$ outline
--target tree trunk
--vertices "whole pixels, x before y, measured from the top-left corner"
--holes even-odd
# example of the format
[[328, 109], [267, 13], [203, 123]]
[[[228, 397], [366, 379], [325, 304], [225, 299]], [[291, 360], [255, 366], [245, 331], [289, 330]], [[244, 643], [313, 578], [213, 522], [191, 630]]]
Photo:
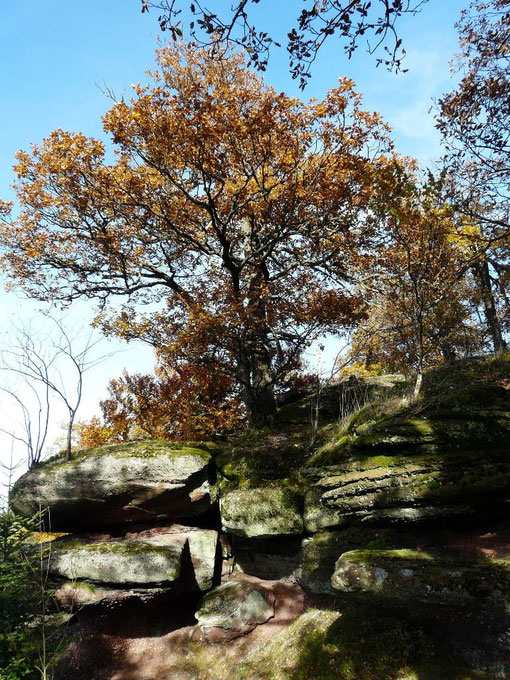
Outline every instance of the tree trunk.
[[479, 261], [473, 267], [473, 272], [478, 283], [484, 307], [484, 312], [488, 330], [491, 337], [495, 354], [501, 354], [509, 349], [503, 337], [501, 326], [498, 316], [493, 292], [488, 263], [485, 261]]
[[74, 413], [71, 413], [69, 419], [67, 427], [66, 442], [66, 461], [70, 461], [72, 454], [72, 435], [73, 433]]
[[423, 370], [421, 367], [418, 371], [415, 384], [413, 393], [413, 397], [416, 398], [419, 396], [421, 390], [423, 379]]
[[274, 424], [277, 417], [276, 401], [275, 399], [269, 352], [265, 346], [258, 343], [252, 346], [251, 352], [243, 351], [238, 360], [237, 376], [241, 386], [241, 395], [247, 411], [248, 420], [251, 427], [260, 428]]

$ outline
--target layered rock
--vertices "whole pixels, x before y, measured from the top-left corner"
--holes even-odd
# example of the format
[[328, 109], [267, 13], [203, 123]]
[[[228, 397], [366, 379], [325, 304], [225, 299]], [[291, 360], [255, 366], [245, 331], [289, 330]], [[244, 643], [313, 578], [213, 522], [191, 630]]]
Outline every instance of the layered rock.
[[73, 580], [87, 579], [93, 582], [105, 584], [114, 584], [120, 587], [133, 585], [142, 586], [149, 586], [157, 584], [168, 585], [176, 581], [179, 576], [183, 545], [154, 545], [144, 541], [118, 541], [112, 540], [95, 543], [81, 543], [77, 541], [71, 542], [52, 552], [49, 563], [49, 571], [54, 575]]
[[121, 538], [99, 537], [71, 538], [56, 542], [49, 553], [48, 572], [56, 580], [55, 597], [65, 606], [75, 606], [134, 597], [146, 599], [162, 591], [175, 590], [180, 593], [197, 590], [206, 591], [212, 587], [216, 566], [218, 535], [216, 531], [176, 525], [142, 532], [127, 534]]
[[215, 499], [211, 483], [210, 452], [197, 447], [185, 447], [169, 442], [133, 442], [128, 444], [101, 447], [83, 452], [68, 462], [58, 459], [33, 468], [17, 481], [11, 493], [10, 501], [13, 511], [23, 515], [32, 515], [41, 508], [48, 510], [49, 521], [53, 530], [88, 530], [136, 522], [148, 523], [162, 520], [196, 516], [210, 509]]
[[314, 481], [313, 488], [306, 493], [304, 519], [307, 530], [313, 532], [328, 528], [363, 523], [381, 524], [406, 523], [441, 518], [463, 516], [492, 511], [504, 517], [506, 505], [510, 499], [510, 463], [506, 451], [493, 451], [480, 460], [479, 451], [471, 452], [456, 452], [445, 455], [431, 454], [423, 456], [374, 456], [336, 466], [310, 467], [305, 474]]
[[476, 557], [408, 550], [356, 550], [342, 554], [337, 562], [331, 580], [332, 588], [348, 601], [352, 598], [360, 604], [367, 603], [383, 607], [409, 619], [431, 626], [468, 665], [492, 671], [499, 678], [508, 678], [510, 673], [510, 649], [508, 642], [510, 635], [510, 553], [503, 558]]

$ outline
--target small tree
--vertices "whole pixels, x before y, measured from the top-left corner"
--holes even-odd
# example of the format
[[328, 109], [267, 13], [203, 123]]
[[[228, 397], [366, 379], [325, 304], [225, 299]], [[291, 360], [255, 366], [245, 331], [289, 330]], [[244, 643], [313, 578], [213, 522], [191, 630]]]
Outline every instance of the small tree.
[[28, 327], [17, 328], [16, 340], [2, 352], [1, 371], [20, 380], [14, 388], [5, 386], [0, 389], [12, 400], [21, 415], [21, 430], [0, 429], [12, 438], [25, 446], [27, 453], [27, 460], [29, 467], [40, 462], [47, 440], [52, 404], [52, 397], [59, 399], [66, 409], [68, 416], [66, 430], [66, 457], [69, 461], [71, 455], [73, 426], [83, 395], [83, 379], [86, 372], [106, 359], [110, 355], [91, 356], [99, 342], [90, 330], [83, 336], [83, 328], [72, 334], [65, 327], [63, 320], [50, 315], [46, 315], [53, 329], [46, 335], [37, 332]]
[[419, 394], [425, 367], [437, 362], [438, 357], [453, 358], [455, 348], [462, 344], [474, 330], [468, 325], [472, 311], [467, 303], [469, 296], [464, 276], [468, 266], [458, 245], [458, 227], [454, 211], [443, 200], [441, 194], [442, 183], [431, 176], [421, 186], [413, 176], [412, 169], [398, 168], [394, 178], [397, 191], [389, 194], [391, 203], [384, 206], [385, 228], [381, 233], [382, 244], [371, 274], [365, 276], [364, 284], [370, 301], [368, 320], [362, 324], [355, 339], [354, 352], [363, 344], [372, 360], [393, 368], [412, 370], [416, 373], [415, 396]]
[[41, 678], [41, 673], [38, 669], [39, 661], [39, 627], [34, 625], [37, 616], [41, 615], [40, 600], [40, 578], [38, 554], [28, 542], [30, 532], [38, 529], [38, 518], [28, 520], [17, 516], [4, 509], [0, 511], [0, 677], [4, 680], [35, 680]]
[[126, 370], [121, 377], [110, 381], [108, 385], [108, 398], [100, 402], [102, 419], [95, 417], [88, 423], [80, 423], [77, 427], [80, 448], [137, 439], [198, 440], [214, 438], [232, 432], [242, 423], [244, 414], [232, 380], [220, 373], [207, 373], [203, 368], [186, 364], [175, 367], [166, 366], [160, 363], [155, 375], [129, 374]]

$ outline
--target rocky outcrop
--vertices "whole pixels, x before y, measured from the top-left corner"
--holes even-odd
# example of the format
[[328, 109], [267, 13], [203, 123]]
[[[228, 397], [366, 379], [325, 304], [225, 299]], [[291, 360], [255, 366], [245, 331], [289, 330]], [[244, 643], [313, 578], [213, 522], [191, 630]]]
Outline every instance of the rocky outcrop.
[[298, 493], [291, 489], [275, 487], [262, 487], [251, 489], [243, 489], [227, 492], [222, 495], [220, 501], [220, 507], [223, 530], [234, 535], [249, 538], [264, 538], [275, 536], [299, 535], [303, 532], [302, 499]]
[[494, 616], [496, 611], [510, 611], [510, 561], [435, 555], [427, 552], [408, 550], [354, 550], [341, 555], [336, 564], [331, 581], [333, 589], [347, 593], [368, 593], [381, 600], [388, 602], [410, 603], [423, 602], [429, 604], [467, 606]]
[[[424, 397], [411, 403], [401, 400], [401, 379], [364, 386], [362, 380], [326, 391], [320, 417], [334, 417], [336, 422], [320, 423], [314, 451], [310, 450], [309, 395], [300, 403], [286, 402], [278, 429], [244, 434], [213, 456], [207, 445], [182, 446], [161, 442], [147, 442], [83, 452], [70, 462], [52, 461], [33, 470], [18, 481], [12, 496], [13, 509], [28, 514], [41, 505], [49, 507], [53, 528], [65, 530], [108, 530], [108, 534], [82, 533], [53, 542], [49, 573], [57, 600], [81, 615], [97, 611], [131, 611], [135, 621], [142, 611], [153, 615], [158, 607], [185, 608], [186, 641], [202, 650], [246, 635], [274, 617], [273, 585], [307, 593], [307, 601], [343, 614], [324, 629], [324, 649], [346, 625], [349, 611], [391, 611], [396, 640], [402, 631], [412, 637], [412, 626], [425, 624], [473, 667], [493, 671], [501, 678], [510, 677], [510, 566], [510, 531], [507, 518], [510, 495], [510, 391], [508, 385], [510, 358], [483, 361], [473, 361], [424, 377]], [[358, 634], [359, 620], [339, 647], [338, 677], [344, 677], [341, 663]], [[365, 404], [347, 421], [337, 422], [339, 394], [348, 406]], [[390, 399], [376, 404], [372, 397], [380, 392]], [[390, 664], [392, 676], [400, 677], [402, 668]], [[316, 639], [317, 627], [306, 631], [306, 639]], [[272, 625], [253, 634], [271, 636]], [[196, 601], [204, 594], [192, 628]], [[360, 652], [360, 669], [364, 667], [364, 652]]]
[[257, 626], [266, 622], [275, 615], [275, 595], [267, 590], [245, 582], [230, 581], [223, 584], [206, 594], [200, 603], [195, 615], [198, 622], [198, 627], [209, 643], [223, 643], [246, 634]]
[[52, 529], [65, 531], [88, 530], [135, 522], [146, 523], [199, 515], [210, 508], [215, 499], [211, 481], [211, 454], [203, 448], [185, 447], [169, 442], [134, 442], [125, 445], [107, 446], [85, 451], [68, 462], [57, 459], [33, 468], [19, 479], [12, 490], [10, 501], [12, 509], [19, 514], [31, 516], [41, 508], [47, 509]]
[[504, 517], [506, 505], [510, 499], [510, 462], [505, 451], [494, 451], [480, 459], [479, 451], [471, 452], [455, 452], [442, 456], [433, 454], [414, 457], [404, 454], [397, 456], [373, 456], [341, 465], [308, 468], [305, 473], [314, 483], [313, 488], [306, 493], [304, 518], [307, 530], [313, 532], [327, 528], [363, 523], [382, 524], [407, 523], [434, 519], [458, 517], [489, 512]]
[[115, 539], [105, 536], [64, 539], [53, 544], [49, 555], [48, 571], [55, 583], [55, 597], [63, 605], [74, 608], [99, 602], [116, 601], [129, 597], [136, 597], [145, 600], [161, 592], [172, 590], [179, 594], [192, 591], [207, 591], [212, 587], [217, 563], [218, 535], [216, 531], [175, 525], [125, 535]]

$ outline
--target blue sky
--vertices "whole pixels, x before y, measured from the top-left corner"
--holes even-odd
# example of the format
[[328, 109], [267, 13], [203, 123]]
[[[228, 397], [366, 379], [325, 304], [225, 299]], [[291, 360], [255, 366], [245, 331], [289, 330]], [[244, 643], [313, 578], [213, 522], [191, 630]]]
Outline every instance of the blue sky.
[[[131, 83], [148, 81], [144, 71], [152, 66], [157, 39], [161, 37], [155, 11], [142, 16], [139, 0], [20, 0], [2, 4], [0, 28], [0, 90], [3, 96], [0, 111], [0, 197], [11, 199], [12, 165], [15, 152], [39, 141], [56, 128], [80, 131], [93, 136], [103, 136], [100, 119], [110, 103], [101, 88], [108, 87], [118, 96], [129, 93]], [[419, 158], [423, 165], [430, 166], [440, 154], [439, 140], [429, 111], [434, 99], [453, 87], [448, 63], [458, 47], [454, 24], [468, 0], [430, 0], [417, 18], [406, 17], [399, 26], [408, 55], [406, 61], [407, 73], [393, 74], [375, 66], [374, 58], [360, 51], [348, 61], [334, 38], [322, 50], [313, 68], [313, 78], [303, 95], [288, 73], [286, 52], [282, 50], [273, 54], [265, 79], [276, 88], [301, 97], [322, 97], [327, 90], [335, 86], [339, 76], [345, 75], [354, 79], [368, 109], [379, 111], [391, 126], [397, 149], [402, 153]], [[90, 416], [110, 377], [117, 376], [125, 365], [131, 370], [149, 370], [152, 364], [150, 350], [135, 347], [113, 359], [90, 376], [82, 417]], [[276, 37], [283, 37], [291, 26], [289, 19], [300, 5], [295, 0], [262, 1], [255, 7], [261, 27]], [[34, 316], [34, 303], [22, 301], [16, 293], [0, 291], [1, 310], [0, 332], [6, 333], [11, 317], [23, 322]], [[90, 309], [83, 304], [74, 311], [74, 318], [87, 321]], [[213, 9], [230, 6], [230, 0], [211, 0], [207, 5]]]

